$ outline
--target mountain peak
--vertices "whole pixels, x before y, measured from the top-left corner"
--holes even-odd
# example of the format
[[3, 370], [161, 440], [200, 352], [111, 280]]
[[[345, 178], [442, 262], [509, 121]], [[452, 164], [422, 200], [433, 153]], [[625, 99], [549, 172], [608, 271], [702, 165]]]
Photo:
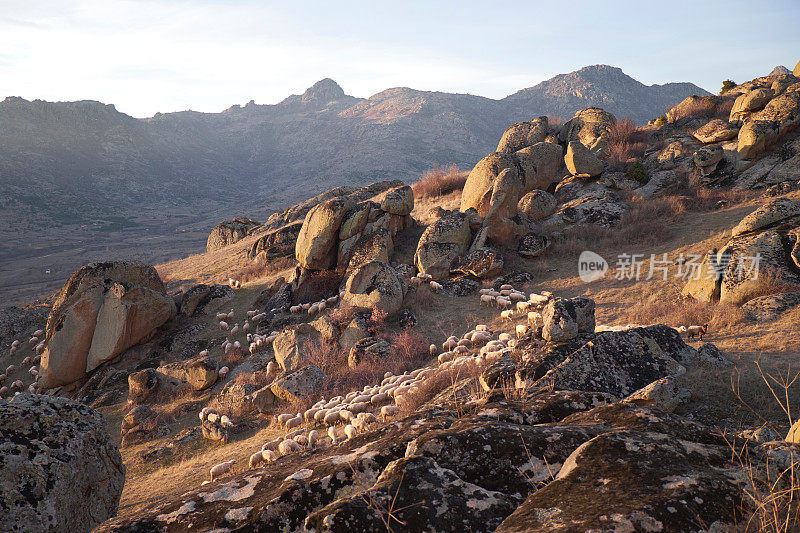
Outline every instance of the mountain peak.
[[340, 99], [345, 96], [343, 89], [335, 81], [330, 78], [324, 78], [311, 86], [302, 94], [302, 103], [316, 103], [323, 104]]

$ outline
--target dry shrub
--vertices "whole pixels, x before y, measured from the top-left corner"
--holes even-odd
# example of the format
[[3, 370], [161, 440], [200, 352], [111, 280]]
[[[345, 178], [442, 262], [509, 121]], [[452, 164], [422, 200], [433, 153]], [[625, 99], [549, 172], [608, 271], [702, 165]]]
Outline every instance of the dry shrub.
[[373, 306], [372, 312], [367, 320], [367, 329], [371, 335], [376, 336], [384, 332], [386, 320], [388, 317], [388, 312]]
[[280, 257], [264, 265], [264, 275], [271, 275], [294, 267], [297, 263], [294, 255], [290, 255], [288, 256]]
[[622, 118], [616, 120], [611, 129], [611, 141], [608, 147], [608, 160], [612, 165], [624, 163], [631, 159], [638, 159], [642, 158], [649, 145], [649, 141], [647, 132], [636, 127], [633, 121], [629, 118]]
[[463, 189], [468, 173], [459, 170], [457, 166], [451, 165], [443, 169], [436, 164], [434, 168], [425, 172], [420, 180], [412, 185], [415, 198], [438, 197]]
[[562, 127], [565, 122], [563, 118], [557, 115], [548, 114], [546, 115], [548, 122], [549, 127], [554, 129]]
[[332, 310], [328, 315], [328, 319], [341, 328], [346, 327], [355, 317], [359, 311], [356, 307], [350, 306], [340, 306]]
[[440, 301], [436, 298], [431, 297], [430, 289], [415, 288], [404, 300], [404, 305], [409, 308], [418, 316], [423, 314], [441, 309], [442, 305]]
[[628, 323], [645, 325], [656, 324], [665, 324], [673, 327], [709, 324], [709, 332], [729, 330], [746, 322], [745, 313], [737, 306], [701, 302], [690, 298], [683, 299], [671, 297], [659, 292], [655, 292], [628, 307], [624, 315]]
[[758, 273], [758, 285], [747, 292], [744, 296], [744, 300], [748, 300], [759, 297], [764, 296], [782, 293], [796, 293], [800, 292], [800, 288], [795, 284], [789, 282], [779, 272], [772, 268], [766, 267], [760, 267]]
[[334, 270], [323, 270], [311, 273], [305, 281], [303, 281], [293, 295], [295, 302], [301, 303], [317, 301], [323, 298], [339, 293], [339, 289], [342, 279], [342, 274]]
[[250, 263], [234, 270], [227, 276], [222, 276], [222, 283], [226, 284], [229, 278], [245, 283], [262, 278], [266, 275], [266, 270], [265, 265], [258, 262], [250, 262]]
[[446, 370], [440, 370], [427, 378], [417, 386], [416, 391], [410, 392], [403, 396], [402, 411], [406, 414], [411, 414], [440, 394], [445, 392], [446, 400], [450, 404], [460, 417], [464, 412], [464, 404], [468, 398], [473, 398], [482, 396], [484, 392], [477, 379], [484, 370], [488, 363], [481, 365], [472, 365], [455, 369], [451, 367]]
[[425, 361], [429, 354], [429, 345], [424, 337], [419, 333], [408, 327], [393, 337], [390, 343], [393, 355], [402, 360], [420, 362]]
[[689, 185], [685, 191], [686, 195], [689, 199], [688, 205], [692, 211], [701, 212], [712, 210], [716, 208], [721, 201], [727, 204], [735, 204], [747, 201], [754, 196], [754, 192], [745, 190], [736, 189], [708, 188], [702, 185], [699, 181], [699, 171], [688, 176]]

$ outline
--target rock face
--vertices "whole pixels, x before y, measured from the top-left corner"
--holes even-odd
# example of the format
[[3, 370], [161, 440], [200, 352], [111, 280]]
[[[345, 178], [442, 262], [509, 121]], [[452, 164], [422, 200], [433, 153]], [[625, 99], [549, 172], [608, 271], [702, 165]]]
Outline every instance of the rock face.
[[759, 121], [753, 120], [745, 123], [740, 130], [738, 136], [738, 151], [740, 159], [751, 160], [756, 158], [760, 155], [777, 140], [779, 128], [775, 122]]
[[298, 325], [288, 328], [281, 332], [273, 341], [273, 347], [276, 360], [279, 365], [286, 371], [293, 371], [299, 369], [303, 364], [302, 352], [304, 344], [309, 344], [318, 342], [322, 339], [319, 331], [309, 324], [302, 323]]
[[563, 126], [560, 133], [560, 141], [568, 143], [574, 141], [578, 141], [586, 147], [593, 153], [600, 156], [604, 155], [607, 147], [611, 140], [611, 129], [617, 120], [613, 115], [599, 108], [591, 107], [579, 111], [568, 121]]
[[554, 213], [557, 205], [555, 197], [551, 194], [545, 191], [537, 189], [527, 193], [520, 200], [518, 204], [518, 211], [522, 213], [532, 220], [538, 221], [548, 217]]
[[381, 203], [381, 209], [386, 212], [395, 215], [409, 215], [412, 211], [414, 207], [414, 198], [412, 190], [410, 186], [406, 186], [399, 187], [389, 190]]
[[785, 291], [787, 287], [800, 286], [800, 277], [797, 273], [798, 267], [796, 229], [800, 224], [800, 206], [793, 199], [779, 198], [767, 203], [745, 217], [732, 231], [732, 237], [721, 250], [714, 250], [705, 257], [699, 273], [687, 282], [682, 293], [706, 302], [718, 300], [722, 303], [739, 305], [756, 296]]
[[207, 240], [207, 251], [210, 252], [225, 247], [238, 241], [249, 235], [251, 231], [259, 227], [261, 224], [254, 220], [246, 218], [235, 218], [235, 220], [222, 222], [213, 228]]
[[125, 479], [125, 470], [120, 453], [106, 430], [106, 425], [102, 416], [83, 404], [60, 398], [22, 394], [9, 403], [0, 403], [0, 501], [2, 505], [0, 516], [0, 528], [4, 531], [61, 531], [88, 532], [102, 522], [116, 515]]
[[548, 121], [546, 116], [542, 116], [530, 121], [517, 123], [508, 128], [503, 134], [495, 151], [512, 153], [540, 142], [544, 142], [548, 132]]
[[739, 127], [729, 122], [719, 119], [713, 119], [696, 130], [692, 135], [699, 141], [704, 144], [713, 143], [729, 140], [736, 138], [739, 131]]
[[190, 384], [193, 389], [197, 391], [206, 389], [216, 383], [218, 377], [219, 363], [212, 358], [199, 356], [191, 359], [159, 367], [158, 371], [165, 375], [185, 381]]
[[347, 280], [342, 305], [368, 309], [377, 308], [386, 312], [391, 316], [400, 311], [405, 295], [405, 283], [391, 266], [381, 261], [372, 261], [364, 264], [355, 270]]
[[420, 272], [427, 273], [438, 279], [447, 276], [453, 263], [458, 257], [466, 252], [472, 240], [472, 235], [468, 217], [461, 213], [449, 213], [428, 226], [420, 238], [415, 254], [414, 263]]
[[582, 333], [593, 333], [595, 328], [594, 308], [594, 300], [583, 297], [569, 299], [555, 298], [548, 302], [543, 312], [544, 325], [542, 335], [545, 340], [555, 342], [564, 342], [575, 338]]
[[298, 402], [315, 394], [321, 386], [325, 376], [322, 370], [315, 366], [310, 365], [288, 373], [275, 380], [270, 388], [272, 392], [276, 397], [288, 402]]
[[643, 198], [651, 198], [668, 191], [678, 185], [680, 181], [678, 175], [672, 170], [666, 170], [654, 174], [646, 184], [641, 187], [634, 189], [634, 193]]
[[567, 148], [567, 152], [565, 158], [565, 163], [568, 171], [574, 175], [587, 175], [591, 177], [595, 177], [601, 174], [603, 170], [603, 165], [598, 157], [579, 141], [570, 141]]
[[347, 210], [352, 205], [346, 198], [335, 198], [321, 203], [310, 210], [306, 216], [296, 242], [296, 257], [300, 265], [311, 270], [323, 270], [335, 267], [337, 238], [340, 226]]
[[750, 113], [763, 109], [774, 96], [771, 89], [761, 88], [740, 95], [736, 99], [730, 113], [730, 122], [736, 122], [742, 120], [747, 117]]
[[41, 365], [41, 386], [46, 389], [71, 383], [80, 379], [100, 364], [113, 358], [145, 339], [177, 312], [173, 298], [167, 295], [163, 284], [154, 268], [139, 262], [122, 262], [93, 263], [83, 267], [72, 275], [61, 290], [49, 316], [45, 340], [46, 346]]
[[503, 256], [496, 250], [489, 248], [477, 248], [466, 255], [454, 266], [451, 272], [471, 275], [482, 279], [495, 277], [501, 273], [503, 268], [504, 262]]

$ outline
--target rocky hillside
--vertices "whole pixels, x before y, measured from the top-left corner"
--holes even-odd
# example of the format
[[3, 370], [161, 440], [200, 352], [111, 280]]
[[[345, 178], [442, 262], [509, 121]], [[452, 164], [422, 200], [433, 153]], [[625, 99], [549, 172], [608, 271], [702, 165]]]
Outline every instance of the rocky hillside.
[[[64, 482], [85, 459], [104, 455], [74, 480], [87, 491], [98, 473], [107, 473], [111, 491], [81, 523], [100, 531], [264, 530], [269, 531], [793, 531], [800, 528], [796, 507], [800, 484], [800, 387], [793, 372], [800, 349], [800, 181], [800, 63], [791, 74], [781, 70], [730, 88], [721, 96], [688, 97], [651, 124], [637, 128], [597, 106], [579, 110], [562, 125], [541, 117], [508, 126], [469, 173], [432, 176], [411, 186], [395, 181], [337, 187], [269, 217], [264, 223], [242, 218], [219, 224], [208, 238], [206, 252], [155, 267], [131, 260], [88, 264], [74, 272], [48, 307], [7, 311], [0, 325], [0, 437], [0, 465], [0, 501], [13, 501], [12, 515], [29, 518], [46, 508], [81, 514], [73, 498], [63, 502]], [[98, 427], [99, 419], [99, 410], [121, 454], [124, 470]], [[58, 428], [89, 427], [89, 438], [47, 433], [54, 422]], [[53, 404], [61, 406], [65, 420], [52, 416]], [[327, 98], [340, 92], [317, 87]], [[38, 497], [24, 498], [32, 484]]]

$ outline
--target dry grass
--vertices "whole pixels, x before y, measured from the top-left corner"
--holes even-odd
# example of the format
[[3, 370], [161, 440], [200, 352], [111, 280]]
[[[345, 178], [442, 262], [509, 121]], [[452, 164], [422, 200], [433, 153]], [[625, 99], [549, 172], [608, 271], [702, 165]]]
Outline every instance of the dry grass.
[[651, 145], [647, 131], [636, 127], [633, 121], [629, 118], [617, 119], [611, 130], [611, 141], [608, 148], [608, 162], [613, 165], [623, 164], [632, 159], [641, 159], [649, 146]]
[[436, 164], [434, 168], [425, 172], [420, 180], [412, 185], [415, 199], [434, 198], [443, 196], [453, 192], [462, 190], [468, 176], [468, 172], [460, 171], [457, 166], [451, 165], [442, 169]]

